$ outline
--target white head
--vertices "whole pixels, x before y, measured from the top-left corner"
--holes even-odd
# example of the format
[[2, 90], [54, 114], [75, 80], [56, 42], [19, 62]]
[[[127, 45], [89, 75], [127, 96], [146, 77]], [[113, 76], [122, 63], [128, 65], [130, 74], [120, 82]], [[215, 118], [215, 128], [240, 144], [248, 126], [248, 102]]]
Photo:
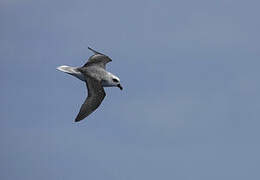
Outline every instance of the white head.
[[119, 88], [121, 89], [119, 90], [123, 90], [123, 88], [120, 83], [120, 79], [118, 77], [114, 76], [112, 77], [112, 81], [115, 87], [116, 86]]
[[120, 83], [120, 79], [116, 76], [110, 73], [109, 72], [109, 76], [105, 79], [107, 80], [103, 80], [102, 85], [105, 86], [109, 87], [114, 86], [118, 87], [118, 89], [119, 87], [121, 91], [123, 88]]

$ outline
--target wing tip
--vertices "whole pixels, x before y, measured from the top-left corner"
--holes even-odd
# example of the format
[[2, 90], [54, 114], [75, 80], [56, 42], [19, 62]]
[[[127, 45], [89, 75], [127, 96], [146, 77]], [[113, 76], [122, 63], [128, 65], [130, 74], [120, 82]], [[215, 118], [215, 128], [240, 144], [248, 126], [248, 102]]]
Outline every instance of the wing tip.
[[85, 118], [77, 117], [76, 118], [74, 121], [74, 122], [78, 122], [84, 119]]
[[98, 54], [105, 55], [101, 53], [88, 46], [89, 51], [90, 49], [94, 54]]
[[94, 50], [92, 48], [88, 46], [88, 49], [92, 51]]

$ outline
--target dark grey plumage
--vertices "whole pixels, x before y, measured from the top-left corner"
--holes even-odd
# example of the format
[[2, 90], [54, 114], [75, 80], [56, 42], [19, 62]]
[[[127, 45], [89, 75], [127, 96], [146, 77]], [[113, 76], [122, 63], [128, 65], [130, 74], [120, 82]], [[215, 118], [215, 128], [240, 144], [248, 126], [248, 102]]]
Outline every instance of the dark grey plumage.
[[91, 56], [88, 60], [84, 65], [83, 67], [87, 67], [92, 65], [97, 66], [99, 66], [105, 69], [106, 69], [106, 64], [112, 61], [112, 59], [105, 55], [96, 51], [89, 47], [87, 48], [95, 53], [95, 54]]
[[105, 97], [106, 95], [104, 89], [99, 81], [89, 77], [87, 78], [86, 79], [86, 84], [88, 91], [88, 95], [85, 101], [82, 105], [78, 114], [75, 120], [75, 122], [77, 122], [83, 119], [97, 109]]

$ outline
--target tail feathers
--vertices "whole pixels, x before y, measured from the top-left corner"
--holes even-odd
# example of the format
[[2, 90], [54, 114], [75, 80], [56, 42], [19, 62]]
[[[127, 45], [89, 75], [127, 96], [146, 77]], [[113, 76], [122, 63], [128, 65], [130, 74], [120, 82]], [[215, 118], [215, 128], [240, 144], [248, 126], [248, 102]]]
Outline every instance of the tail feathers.
[[63, 65], [58, 67], [57, 66], [57, 70], [70, 74], [73, 74], [77, 72], [75, 67], [65, 66], [67, 65]]
[[84, 77], [82, 73], [80, 71], [79, 72], [77, 67], [72, 67], [64, 65], [60, 66], [56, 68], [58, 70], [74, 76], [80, 79], [80, 80], [84, 81]]

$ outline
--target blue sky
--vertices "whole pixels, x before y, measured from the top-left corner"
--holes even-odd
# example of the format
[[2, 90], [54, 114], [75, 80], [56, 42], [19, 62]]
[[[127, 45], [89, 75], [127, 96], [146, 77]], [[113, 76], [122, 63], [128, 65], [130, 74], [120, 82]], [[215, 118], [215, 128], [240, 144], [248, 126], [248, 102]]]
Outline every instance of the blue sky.
[[[192, 0], [178, 1], [92, 1], [78, 0], [74, 1], [42, 0], [0, 0], [0, 59], [1, 69], [0, 74], [1, 86], [0, 90], [1, 106], [0, 111], [1, 119], [0, 142], [0, 179], [9, 180], [21, 179], [34, 180], [106, 179], [110, 180], [167, 179], [191, 180], [248, 179], [259, 179], [260, 154], [259, 131], [260, 72], [259, 49], [260, 35], [259, 8], [260, 2], [251, 0], [245, 1], [220, 0], [216, 1]], [[87, 94], [84, 83], [55, 69], [59, 65], [81, 66], [91, 54], [87, 49], [88, 45], [110, 56], [114, 60], [106, 68], [120, 77], [124, 90], [116, 88], [106, 88], [107, 95], [100, 108], [81, 123], [72, 122]]]

